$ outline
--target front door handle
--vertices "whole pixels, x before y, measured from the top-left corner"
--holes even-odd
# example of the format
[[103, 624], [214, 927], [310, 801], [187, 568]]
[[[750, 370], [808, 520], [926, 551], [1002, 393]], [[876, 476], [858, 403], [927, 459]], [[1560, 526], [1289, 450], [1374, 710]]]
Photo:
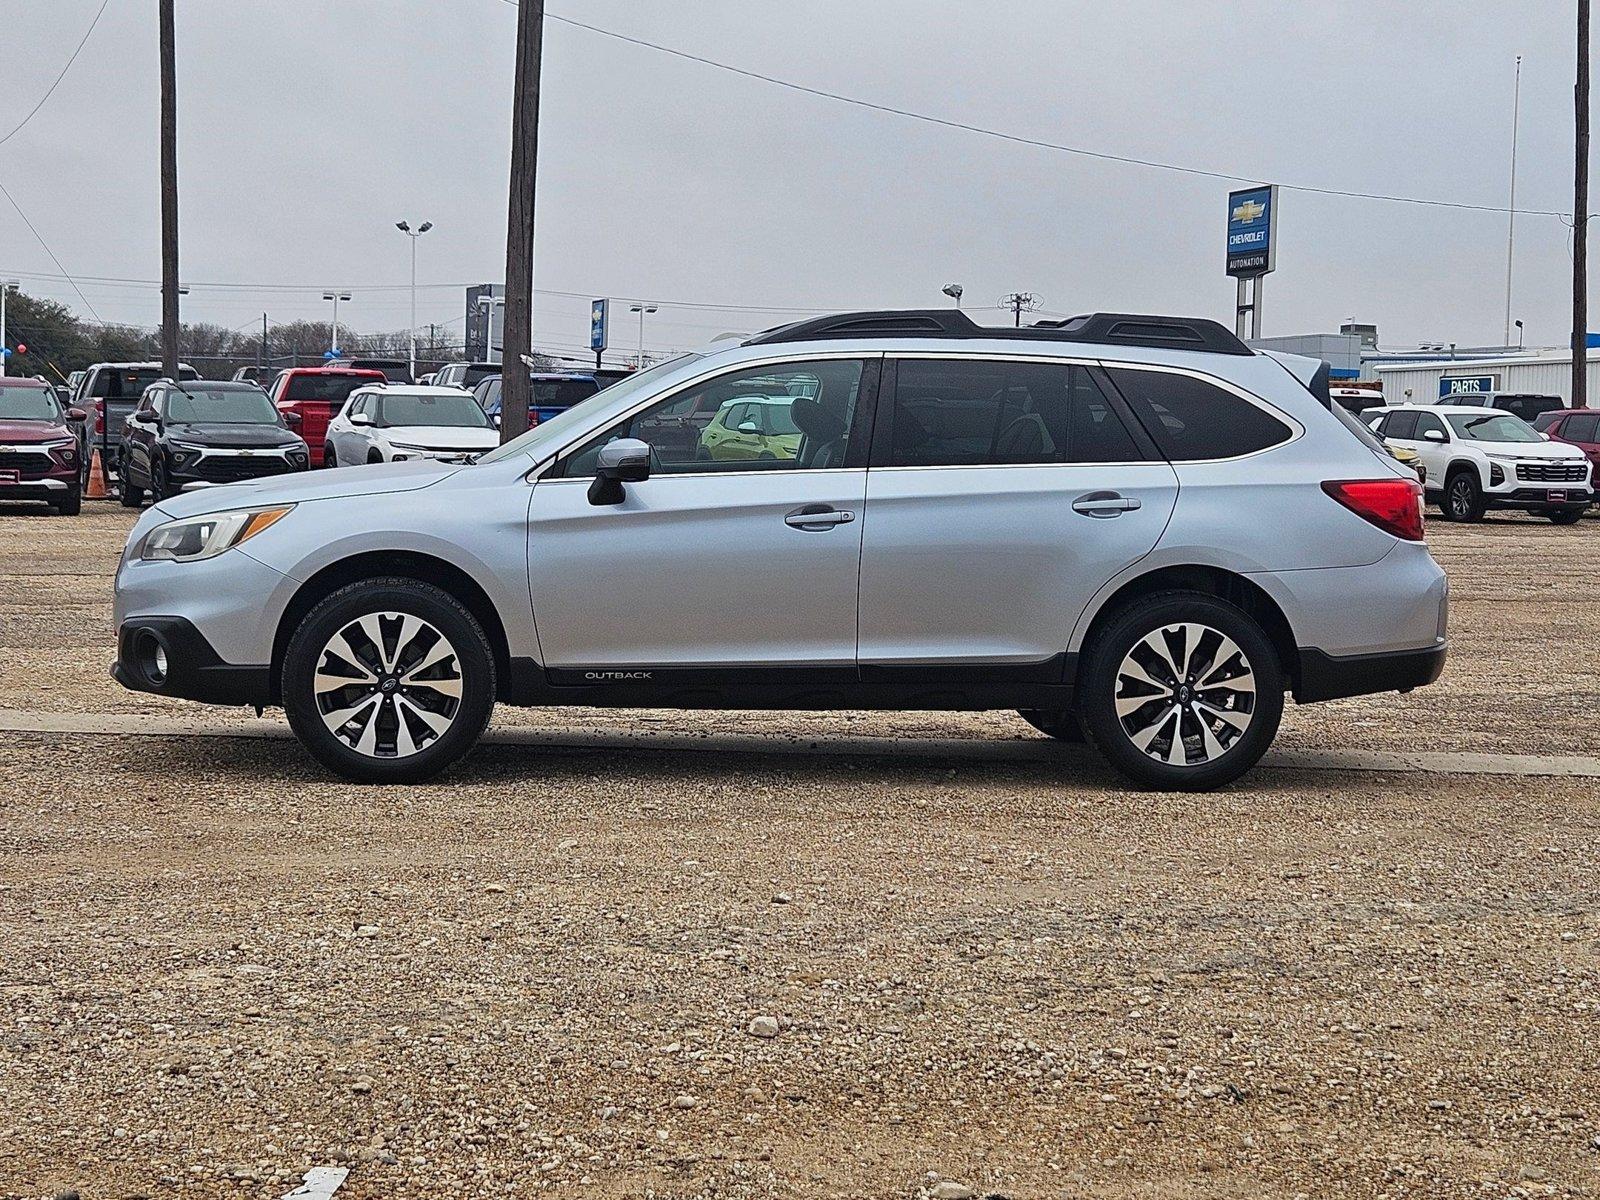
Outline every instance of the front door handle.
[[1090, 493], [1076, 499], [1072, 505], [1074, 511], [1087, 516], [1104, 519], [1118, 516], [1124, 512], [1141, 509], [1141, 501], [1135, 498], [1125, 497], [1117, 493], [1103, 491]]
[[815, 504], [803, 506], [788, 513], [784, 519], [786, 526], [806, 531], [818, 531], [853, 522], [855, 518], [854, 512], [846, 510], [838, 510], [826, 505]]

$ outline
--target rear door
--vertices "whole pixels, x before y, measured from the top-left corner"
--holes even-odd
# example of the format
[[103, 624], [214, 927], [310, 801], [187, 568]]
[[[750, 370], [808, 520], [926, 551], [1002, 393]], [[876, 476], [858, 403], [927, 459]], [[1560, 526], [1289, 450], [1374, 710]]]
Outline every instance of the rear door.
[[889, 360], [868, 475], [859, 611], [862, 679], [891, 680], [942, 668], [963, 672], [977, 664], [1009, 669], [1041, 681], [1059, 678], [1072, 627], [1101, 585], [1154, 548], [1174, 508], [1178, 479], [1092, 362], [929, 354]]

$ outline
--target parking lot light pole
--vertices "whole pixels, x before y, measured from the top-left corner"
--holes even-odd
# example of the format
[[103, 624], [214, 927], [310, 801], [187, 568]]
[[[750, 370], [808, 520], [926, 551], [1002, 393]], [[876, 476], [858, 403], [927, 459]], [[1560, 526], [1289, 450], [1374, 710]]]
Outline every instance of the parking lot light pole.
[[405, 220], [396, 223], [396, 228], [409, 237], [411, 245], [410, 318], [409, 345], [410, 361], [410, 373], [414, 380], [416, 376], [416, 333], [417, 323], [416, 300], [416, 288], [417, 242], [419, 238], [433, 227], [431, 222], [425, 221], [414, 231]]
[[496, 307], [505, 307], [505, 298], [480, 295], [477, 299], [477, 307], [484, 313], [485, 363], [495, 364], [492, 334], [493, 326], [493, 312]]
[[644, 329], [645, 315], [654, 313], [658, 311], [658, 306], [638, 304], [630, 306], [630, 311], [639, 315], [638, 369], [643, 370], [644, 366]]
[[351, 294], [336, 292], [325, 292], [322, 297], [326, 301], [332, 301], [332, 320], [330, 349], [334, 358], [338, 357], [339, 352], [338, 333], [339, 329], [338, 316], [338, 306], [341, 301], [348, 302], [352, 299]]
[[0, 280], [0, 376], [8, 375], [8, 351], [6, 307], [9, 293], [14, 289], [20, 287], [20, 280], [14, 279]]

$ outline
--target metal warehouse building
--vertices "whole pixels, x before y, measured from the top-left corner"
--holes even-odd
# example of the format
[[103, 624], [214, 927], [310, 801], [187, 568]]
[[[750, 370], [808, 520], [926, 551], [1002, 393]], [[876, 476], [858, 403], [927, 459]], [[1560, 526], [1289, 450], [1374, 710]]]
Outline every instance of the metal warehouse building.
[[[1510, 391], [1556, 395], [1569, 401], [1572, 357], [1570, 350], [1552, 350], [1501, 357], [1375, 365], [1371, 369], [1381, 383], [1388, 404], [1413, 403], [1434, 403], [1441, 395], [1463, 392]], [[1587, 354], [1587, 385], [1590, 397], [1600, 396], [1600, 349], [1590, 348]]]

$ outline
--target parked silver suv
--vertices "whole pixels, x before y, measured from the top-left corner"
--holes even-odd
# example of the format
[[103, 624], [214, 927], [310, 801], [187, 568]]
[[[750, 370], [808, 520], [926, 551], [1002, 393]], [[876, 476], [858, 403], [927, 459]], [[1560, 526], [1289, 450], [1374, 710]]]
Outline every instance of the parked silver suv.
[[[1210, 320], [1101, 314], [1021, 329], [980, 328], [955, 311], [850, 314], [810, 320], [642, 371], [472, 463], [376, 465], [172, 497], [146, 513], [131, 532], [116, 580], [117, 679], [133, 689], [220, 703], [281, 704], [306, 748], [333, 771], [359, 781], [416, 781], [435, 775], [474, 745], [495, 704], [822, 709], [1017, 709], [1042, 730], [1065, 739], [1086, 735], [1122, 773], [1146, 785], [1190, 789], [1217, 787], [1250, 768], [1274, 739], [1286, 691], [1302, 702], [1425, 685], [1439, 676], [1445, 655], [1446, 580], [1424, 546], [1418, 482], [1330, 400], [1315, 361], [1255, 353]], [[784, 436], [740, 439], [694, 418], [745, 398], [785, 407]]]

